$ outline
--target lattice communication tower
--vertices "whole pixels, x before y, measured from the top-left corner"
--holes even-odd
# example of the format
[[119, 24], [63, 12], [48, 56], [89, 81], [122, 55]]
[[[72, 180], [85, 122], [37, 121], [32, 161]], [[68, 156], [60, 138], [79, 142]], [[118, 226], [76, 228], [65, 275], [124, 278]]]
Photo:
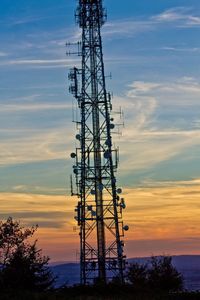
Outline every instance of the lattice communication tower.
[[122, 212], [125, 207], [125, 200], [120, 196], [122, 192], [121, 188], [117, 188], [115, 175], [118, 165], [118, 149], [113, 147], [111, 134], [115, 126], [111, 114], [112, 110], [111, 95], [106, 88], [102, 47], [101, 28], [106, 20], [106, 14], [102, 4], [102, 0], [79, 0], [78, 7], [76, 11], [76, 19], [81, 29], [82, 35], [82, 40], [78, 44], [78, 53], [81, 57], [81, 68], [75, 67], [69, 71], [69, 78], [72, 82], [70, 86], [70, 91], [76, 99], [80, 113], [80, 121], [76, 120], [78, 132], [76, 138], [78, 145], [75, 152], [70, 154], [75, 162], [73, 169], [75, 176], [77, 191], [74, 193], [72, 185], [72, 195], [78, 196], [79, 201], [75, 210], [76, 214], [75, 218], [80, 226], [80, 272], [81, 284], [86, 285], [99, 281], [103, 283], [107, 283], [114, 278], [118, 278], [123, 284], [124, 279], [125, 257], [123, 253], [124, 242], [121, 238], [124, 236], [124, 231], [128, 230], [128, 225], [124, 226], [122, 219]]

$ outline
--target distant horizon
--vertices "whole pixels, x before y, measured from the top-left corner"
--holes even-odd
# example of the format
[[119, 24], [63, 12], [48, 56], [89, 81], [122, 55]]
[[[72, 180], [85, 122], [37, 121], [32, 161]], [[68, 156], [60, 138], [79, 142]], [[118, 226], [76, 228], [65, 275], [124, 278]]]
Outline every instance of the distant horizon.
[[[49, 265], [53, 266], [67, 264], [80, 264], [80, 262], [74, 261], [51, 261], [51, 258], [49, 264]], [[188, 254], [176, 255], [172, 255], [169, 254], [165, 256], [169, 256], [173, 258], [174, 257], [199, 257], [200, 259], [200, 254], [196, 254], [192, 255]], [[152, 255], [150, 256], [134, 257], [126, 258], [126, 260], [139, 259], [151, 259], [149, 258], [154, 257], [154, 255]], [[157, 257], [161, 257], [166, 255], [162, 254], [160, 255], [155, 255], [156, 258]]]

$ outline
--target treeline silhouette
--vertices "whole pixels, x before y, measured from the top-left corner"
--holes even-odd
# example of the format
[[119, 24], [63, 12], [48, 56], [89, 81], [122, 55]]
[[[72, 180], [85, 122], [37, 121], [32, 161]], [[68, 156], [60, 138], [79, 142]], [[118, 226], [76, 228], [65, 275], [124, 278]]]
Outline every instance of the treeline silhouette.
[[23, 228], [18, 221], [14, 221], [10, 216], [5, 222], [1, 221], [0, 224], [0, 291], [3, 292], [12, 290], [14, 291], [19, 290], [38, 291], [43, 291], [47, 290], [53, 286], [55, 279], [48, 266], [49, 257], [42, 256], [41, 250], [37, 248], [37, 240], [31, 243], [29, 240], [34, 234], [37, 229], [37, 225], [30, 228]]
[[147, 290], [154, 290], [154, 291], [158, 290], [168, 292], [177, 292], [183, 290], [183, 277], [176, 269], [172, 264], [172, 257], [168, 256], [162, 256], [160, 257], [152, 257], [148, 262], [144, 264], [140, 264], [136, 262], [128, 266], [128, 270], [126, 274], [126, 279], [129, 284], [131, 284], [136, 291]]
[[118, 278], [114, 278], [112, 282], [104, 286], [100, 283], [90, 286], [83, 287], [79, 286], [54, 288], [55, 278], [48, 265], [50, 257], [42, 255], [42, 250], [37, 248], [37, 240], [33, 240], [33, 236], [38, 227], [25, 228], [21, 226], [19, 221], [14, 220], [10, 217], [5, 221], [0, 221], [0, 300], [46, 300], [89, 299], [114, 299], [155, 300], [160, 299], [164, 300], [195, 299], [200, 299], [200, 293], [188, 293], [183, 291], [183, 279], [181, 275], [172, 264], [172, 260], [170, 256], [153, 257], [145, 264], [134, 263], [128, 265], [125, 275], [125, 284], [120, 284]]

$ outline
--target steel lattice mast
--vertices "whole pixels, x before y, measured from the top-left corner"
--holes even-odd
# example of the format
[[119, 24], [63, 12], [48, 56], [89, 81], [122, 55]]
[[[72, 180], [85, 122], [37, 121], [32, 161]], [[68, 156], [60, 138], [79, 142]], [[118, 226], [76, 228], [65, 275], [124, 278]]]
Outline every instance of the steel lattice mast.
[[77, 192], [75, 193], [79, 198], [78, 204], [75, 210], [77, 214], [75, 218], [80, 226], [80, 252], [81, 284], [88, 284], [98, 280], [105, 283], [116, 276], [123, 283], [123, 272], [125, 265], [123, 250], [124, 243], [121, 239], [124, 235], [124, 230], [128, 230], [128, 226], [123, 226], [122, 217], [122, 211], [125, 206], [124, 199], [119, 196], [122, 192], [120, 188], [117, 189], [115, 174], [118, 163], [118, 150], [113, 147], [112, 143], [111, 130], [114, 129], [113, 119], [111, 116], [112, 107], [110, 94], [106, 90], [103, 56], [102, 49], [101, 28], [106, 19], [106, 15], [102, 5], [102, 0], [79, 0], [76, 16], [79, 25], [82, 30], [82, 42], [78, 43], [82, 60], [82, 67], [79, 69], [75, 67], [70, 71], [69, 78], [72, 82], [70, 90], [77, 100], [80, 111], [80, 121], [77, 122], [79, 132], [76, 136], [79, 145], [71, 156], [76, 162], [73, 168], [76, 178]]

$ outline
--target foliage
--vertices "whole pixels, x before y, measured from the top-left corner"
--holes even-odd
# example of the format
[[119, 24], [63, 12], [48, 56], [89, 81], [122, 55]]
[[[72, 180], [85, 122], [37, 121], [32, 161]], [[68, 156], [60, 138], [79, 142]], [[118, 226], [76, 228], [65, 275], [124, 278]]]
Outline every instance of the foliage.
[[37, 229], [37, 226], [30, 228], [23, 228], [18, 221], [14, 221], [10, 216], [5, 222], [0, 222], [0, 262], [1, 266], [0, 275], [0, 288], [6, 290], [10, 289], [17, 290], [26, 290], [43, 291], [51, 288], [54, 281], [53, 275], [49, 269], [48, 266], [49, 257], [42, 256], [41, 251], [37, 249], [37, 240], [31, 243], [28, 239], [33, 236], [33, 235]]
[[183, 280], [182, 276], [176, 269], [172, 264], [172, 258], [168, 256], [165, 256], [161, 257], [152, 257], [151, 260], [151, 267], [149, 271], [149, 283], [151, 287], [155, 289], [158, 288], [165, 291], [169, 291], [172, 292], [182, 290], [183, 286]]
[[132, 284], [136, 290], [141, 290], [147, 287], [148, 285], [148, 277], [149, 273], [148, 272], [148, 268], [147, 264], [140, 264], [136, 262], [129, 265], [127, 274], [127, 278], [128, 282]]
[[172, 264], [172, 258], [169, 256], [163, 256], [161, 257], [152, 257], [150, 261], [146, 264], [142, 264], [134, 263], [129, 265], [128, 270], [126, 276], [127, 280], [137, 291], [146, 289], [153, 290], [158, 290], [166, 292], [170, 292], [181, 291], [183, 287], [183, 279], [181, 275]]

